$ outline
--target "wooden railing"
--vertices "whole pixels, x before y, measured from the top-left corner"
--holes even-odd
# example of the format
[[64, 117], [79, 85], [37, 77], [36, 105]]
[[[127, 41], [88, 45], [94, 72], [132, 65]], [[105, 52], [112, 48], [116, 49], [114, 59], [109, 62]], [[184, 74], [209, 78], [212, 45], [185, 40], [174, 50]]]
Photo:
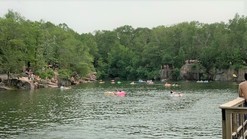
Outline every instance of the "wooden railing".
[[238, 98], [224, 104], [220, 105], [220, 107], [222, 110], [222, 138], [225, 139], [247, 139], [247, 107], [243, 107], [245, 102], [244, 98], [242, 98], [238, 97]]

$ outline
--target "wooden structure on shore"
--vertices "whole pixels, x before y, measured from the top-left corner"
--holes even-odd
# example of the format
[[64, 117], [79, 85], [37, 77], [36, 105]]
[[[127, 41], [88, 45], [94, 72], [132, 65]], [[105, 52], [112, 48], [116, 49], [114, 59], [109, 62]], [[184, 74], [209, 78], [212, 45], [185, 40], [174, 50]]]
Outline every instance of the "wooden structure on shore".
[[243, 107], [244, 105], [245, 99], [240, 97], [237, 98], [224, 104], [220, 105], [220, 107], [222, 111], [222, 139], [247, 139], [247, 107]]

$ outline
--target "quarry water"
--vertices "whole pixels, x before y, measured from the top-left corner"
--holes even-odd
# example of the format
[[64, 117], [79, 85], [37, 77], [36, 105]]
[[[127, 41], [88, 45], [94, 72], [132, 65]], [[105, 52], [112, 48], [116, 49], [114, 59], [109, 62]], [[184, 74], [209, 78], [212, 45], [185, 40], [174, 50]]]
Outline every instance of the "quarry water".
[[[106, 84], [92, 83], [74, 86], [69, 90], [61, 90], [57, 88], [48, 88], [29, 91], [0, 91], [0, 138], [19, 139], [138, 139], [210, 139], [222, 139], [221, 111], [220, 105], [238, 97], [237, 91], [238, 83], [226, 83], [212, 82], [206, 83], [184, 82], [180, 82], [178, 87], [165, 88], [161, 82], [158, 82], [153, 85], [141, 84], [130, 85], [128, 81], [121, 84], [116, 84], [104, 83]], [[105, 96], [103, 92], [116, 90], [117, 88], [127, 92], [127, 97]], [[171, 97], [170, 92], [171, 90], [184, 93], [182, 97]]]

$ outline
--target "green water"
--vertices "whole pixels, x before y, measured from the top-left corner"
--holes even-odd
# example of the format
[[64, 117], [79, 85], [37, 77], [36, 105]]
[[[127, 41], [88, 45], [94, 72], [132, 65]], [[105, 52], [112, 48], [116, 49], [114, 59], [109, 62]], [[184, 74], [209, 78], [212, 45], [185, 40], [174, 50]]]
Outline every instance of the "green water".
[[[0, 138], [35, 139], [120, 139], [140, 139], [144, 138], [163, 139], [221, 139], [221, 111], [218, 106], [237, 97], [237, 83], [209, 83], [203, 84], [187, 82], [179, 82], [180, 87], [165, 88], [160, 82], [153, 85], [149, 85], [141, 84], [131, 85], [127, 82], [119, 85], [103, 84], [85, 84], [73, 87], [69, 90], [51, 89], [42, 89], [31, 91], [7, 91], [0, 92]], [[104, 92], [116, 90], [121, 89], [127, 92], [127, 97], [104, 96]], [[170, 97], [170, 90], [178, 91], [184, 93], [183, 97]]]

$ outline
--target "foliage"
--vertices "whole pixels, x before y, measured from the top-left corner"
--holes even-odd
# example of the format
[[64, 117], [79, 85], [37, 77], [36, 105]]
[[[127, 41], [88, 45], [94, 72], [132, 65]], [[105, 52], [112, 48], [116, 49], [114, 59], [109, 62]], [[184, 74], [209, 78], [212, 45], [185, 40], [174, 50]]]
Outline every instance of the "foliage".
[[69, 77], [73, 74], [71, 73], [73, 72], [68, 69], [62, 69], [58, 71], [59, 77], [61, 79], [69, 79]]
[[94, 44], [96, 43], [89, 43], [83, 42], [80, 35], [75, 32], [71, 29], [65, 24], [55, 25], [49, 22], [39, 21], [41, 22], [33, 22], [26, 20], [17, 13], [9, 11], [4, 18], [0, 18], [0, 62], [1, 66], [0, 71], [3, 73], [12, 72], [17, 73], [22, 71], [22, 67], [27, 67], [27, 63], [30, 63], [33, 71], [40, 74], [42, 78], [50, 77], [50, 72], [40, 70], [49, 65], [57, 65], [59, 69], [63, 70], [74, 71], [78, 74], [83, 76], [92, 71], [94, 71], [93, 60], [93, 54], [98, 51], [95, 51], [95, 45], [92, 51], [88, 45]]
[[237, 15], [227, 23], [219, 23], [205, 24], [197, 22], [185, 22], [170, 26], [159, 26], [152, 29], [144, 28], [134, 28], [128, 25], [121, 26], [111, 31], [104, 30], [94, 32], [94, 34], [79, 34], [71, 29], [64, 23], [55, 26], [53, 23], [44, 21], [34, 22], [27, 20], [19, 14], [10, 10], [4, 17], [0, 18], [0, 73], [17, 73], [22, 72], [22, 67], [27, 67], [27, 63], [31, 63], [31, 67], [34, 72], [40, 75], [41, 78], [49, 78], [54, 75], [51, 71], [41, 70], [51, 64], [53, 68], [58, 68], [60, 78], [68, 78], [73, 74], [84, 76], [91, 72], [97, 72], [98, 78], [105, 79], [119, 78], [128, 80], [143, 79], [159, 79], [159, 72], [162, 65], [169, 65], [172, 69], [172, 77], [175, 81], [179, 79], [179, 73], [180, 69], [186, 60], [198, 60], [201, 66], [195, 70], [204, 69], [208, 75], [214, 69], [224, 69], [231, 68], [238, 69], [246, 66], [247, 60], [247, 17]]
[[172, 80], [175, 80], [176, 81], [180, 79], [180, 69], [176, 68], [173, 70], [172, 70], [171, 74]]
[[37, 70], [35, 74], [39, 76], [39, 77], [43, 79], [48, 79], [46, 78], [51, 79], [54, 75], [54, 71], [52, 69], [48, 68], [49, 69], [45, 69]]

